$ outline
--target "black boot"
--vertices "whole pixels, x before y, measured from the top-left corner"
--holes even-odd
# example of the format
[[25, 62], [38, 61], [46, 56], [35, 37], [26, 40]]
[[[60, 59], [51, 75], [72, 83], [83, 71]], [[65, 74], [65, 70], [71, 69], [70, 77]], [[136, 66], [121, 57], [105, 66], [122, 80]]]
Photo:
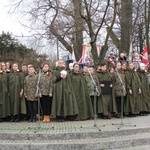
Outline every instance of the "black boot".
[[17, 115], [15, 121], [13, 122], [20, 122], [20, 115]]
[[61, 117], [59, 116], [57, 116], [57, 122], [61, 122]]
[[36, 116], [33, 116], [32, 122], [36, 122]]
[[4, 119], [0, 118], [0, 122], [3, 122], [3, 120]]
[[117, 113], [119, 114], [116, 114], [116, 118], [121, 118], [121, 113]]
[[28, 121], [28, 122], [32, 122], [33, 121], [33, 117], [31, 116], [29, 120]]
[[63, 116], [62, 118], [61, 116], [61, 122], [64, 122], [65, 121]]
[[112, 118], [108, 115], [104, 115], [103, 114], [102, 119], [110, 119]]
[[16, 118], [16, 116], [12, 116], [11, 121], [10, 119], [11, 124], [13, 122], [15, 122]]

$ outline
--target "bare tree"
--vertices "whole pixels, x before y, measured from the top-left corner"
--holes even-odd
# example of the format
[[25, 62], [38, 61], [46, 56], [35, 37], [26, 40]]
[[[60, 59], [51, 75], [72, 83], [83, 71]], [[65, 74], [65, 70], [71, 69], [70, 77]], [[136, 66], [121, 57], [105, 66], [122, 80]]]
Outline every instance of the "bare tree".
[[[35, 37], [39, 34], [41, 35], [40, 38], [45, 37], [54, 43], [56, 42], [56, 38], [61, 44], [63, 49], [67, 51], [72, 52], [72, 44], [74, 49], [77, 60], [81, 59], [82, 44], [84, 39], [83, 32], [89, 35], [90, 39], [91, 39], [90, 43], [92, 48], [92, 54], [96, 65], [99, 64], [100, 60], [104, 58], [105, 54], [108, 49], [111, 49], [110, 45], [114, 44], [117, 49], [121, 52], [124, 51], [129, 52], [130, 39], [131, 35], [134, 43], [134, 47], [138, 49], [142, 50], [143, 44], [143, 40], [146, 39], [147, 44], [149, 47], [149, 28], [150, 0], [140, 1], [142, 0], [109, 0], [105, 1], [101, 0], [68, 0], [64, 1], [58, 0], [33, 0], [30, 4], [27, 10], [23, 11], [27, 16], [30, 15], [31, 17], [30, 21], [33, 25], [28, 25], [32, 29], [37, 31]], [[102, 39], [100, 32], [103, 33], [103, 37], [104, 37], [100, 56], [98, 59], [97, 50], [97, 43], [99, 39]], [[23, 0], [15, 0], [16, 4], [12, 7], [18, 9], [19, 6], [26, 2]]]
[[[87, 25], [87, 27], [91, 41], [90, 43], [92, 48], [91, 50], [93, 57], [95, 61], [95, 65], [98, 65], [102, 59], [104, 59], [105, 54], [108, 48], [108, 41], [110, 32], [112, 29], [115, 21], [116, 15], [116, 10], [117, 0], [114, 1], [114, 15], [111, 17], [114, 18], [110, 21], [109, 19], [110, 25], [110, 26], [107, 33], [104, 45], [103, 45], [100, 56], [98, 59], [97, 49], [96, 51], [97, 47], [96, 44], [98, 36], [99, 36], [99, 32], [102, 28], [104, 23], [106, 23], [107, 14], [110, 6], [110, 0], [106, 0], [108, 1], [106, 3], [103, 2], [103, 5], [99, 5], [101, 4], [101, 1], [89, 1], [85, 0], [83, 1], [84, 7], [83, 9], [86, 10], [82, 13], [81, 11], [81, 15]], [[97, 13], [101, 13], [102, 14], [98, 16], [99, 18], [98, 22], [95, 21], [95, 17], [99, 14]], [[104, 3], [105, 4], [105, 8], [104, 5]], [[105, 9], [102, 9], [103, 8]], [[101, 11], [102, 10], [104, 11]]]
[[149, 32], [150, 12], [150, 0], [141, 1], [141, 0], [118, 0], [117, 13], [118, 18], [117, 19], [115, 23], [118, 27], [117, 31], [111, 30], [110, 36], [113, 42], [120, 52], [125, 51], [126, 51], [128, 54], [129, 50], [130, 37], [132, 37], [133, 47], [133, 49], [139, 52], [142, 52], [143, 50], [143, 46], [145, 43], [148, 47], [149, 50]]
[[145, 24], [146, 32], [146, 36], [145, 40], [146, 38], [146, 43], [144, 44], [147, 44], [149, 52], [150, 54], [150, 48], [149, 50], [150, 47], [149, 42], [150, 44], [149, 40], [149, 36], [150, 26], [150, 0], [145, 0]]
[[[51, 40], [56, 39], [63, 45], [65, 49], [71, 53], [72, 51], [72, 43], [74, 46], [75, 52], [77, 60], [81, 59], [81, 55], [83, 40], [83, 31], [90, 35], [91, 41], [90, 43], [92, 47], [92, 52], [94, 60], [96, 57], [97, 59], [97, 54], [96, 50], [97, 48], [96, 43], [99, 36], [99, 32], [102, 28], [106, 19], [107, 15], [107, 11], [110, 5], [110, 0], [106, 2], [93, 0], [89, 1], [84, 0], [75, 0], [63, 2], [59, 0], [54, 1], [50, 0], [42, 0], [40, 1], [33, 1], [31, 5], [30, 3], [30, 9], [25, 13], [31, 15], [32, 28], [36, 27], [37, 31], [42, 32], [42, 36], [48, 36]], [[105, 44], [105, 49], [106, 50], [102, 51], [101, 55], [103, 58], [106, 51], [108, 46], [107, 47], [108, 36], [109, 38], [108, 34], [106, 37]], [[19, 6], [23, 1], [23, 0], [17, 2], [15, 6], [15, 8]], [[113, 25], [109, 25], [112, 27], [108, 30], [112, 29]], [[43, 27], [45, 26], [46, 28]], [[38, 32], [37, 33], [38, 36]]]

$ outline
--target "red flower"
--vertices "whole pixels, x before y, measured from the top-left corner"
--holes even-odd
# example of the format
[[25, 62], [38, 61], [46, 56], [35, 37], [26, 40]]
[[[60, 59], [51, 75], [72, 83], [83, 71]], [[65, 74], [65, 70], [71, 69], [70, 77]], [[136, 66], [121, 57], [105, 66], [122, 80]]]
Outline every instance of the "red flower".
[[0, 74], [3, 74], [3, 72], [4, 71], [0, 70]]
[[47, 76], [50, 76], [50, 72], [47, 72]]
[[16, 70], [15, 71], [16, 75], [19, 75], [19, 69], [18, 69]]
[[60, 68], [65, 69], [66, 69], [65, 65], [64, 65]]
[[121, 71], [121, 74], [124, 74], [124, 71]]

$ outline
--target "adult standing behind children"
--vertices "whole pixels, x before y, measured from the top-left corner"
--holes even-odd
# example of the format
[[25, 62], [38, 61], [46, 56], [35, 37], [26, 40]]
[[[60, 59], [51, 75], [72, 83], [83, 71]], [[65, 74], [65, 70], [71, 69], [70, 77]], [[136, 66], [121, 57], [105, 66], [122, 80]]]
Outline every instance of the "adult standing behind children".
[[71, 80], [73, 87], [74, 92], [76, 97], [77, 102], [79, 111], [79, 113], [75, 119], [78, 120], [82, 120], [89, 119], [93, 117], [93, 112], [92, 105], [88, 89], [86, 82], [86, 81], [83, 75], [79, 69], [79, 64], [75, 63], [73, 67], [73, 70], [71, 74], [70, 73]]
[[57, 66], [54, 68], [52, 73], [53, 77], [53, 96], [52, 109], [52, 113], [51, 113], [53, 117], [58, 119], [58, 121], [64, 121], [64, 118], [69, 117], [73, 117], [79, 113], [77, 104], [76, 99], [71, 82], [70, 77], [70, 75], [65, 71], [65, 67], [64, 62], [63, 60], [58, 60], [58, 66]]

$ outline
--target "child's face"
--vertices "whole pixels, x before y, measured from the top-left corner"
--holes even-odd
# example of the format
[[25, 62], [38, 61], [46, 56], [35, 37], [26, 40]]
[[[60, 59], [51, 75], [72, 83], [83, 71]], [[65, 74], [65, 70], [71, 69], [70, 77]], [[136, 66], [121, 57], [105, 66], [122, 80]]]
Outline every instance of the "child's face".
[[88, 72], [88, 67], [85, 66], [83, 69], [83, 72], [86, 73]]
[[64, 62], [65, 61], [58, 61], [58, 66], [61, 67], [65, 65]]
[[10, 65], [7, 61], [6, 66], [6, 68], [9, 69], [10, 67]]
[[106, 71], [107, 68], [105, 64], [104, 66], [101, 66], [101, 70], [104, 71]]
[[43, 67], [43, 71], [45, 72], [49, 70], [49, 67], [46, 63]]
[[22, 66], [22, 70], [23, 72], [27, 70], [27, 66], [23, 65], [25, 66]]
[[90, 73], [92, 74], [96, 73], [95, 72], [94, 68], [90, 68]]
[[117, 64], [116, 68], [119, 69], [121, 69], [121, 63], [117, 63]]
[[75, 65], [74, 67], [74, 71], [79, 71], [79, 65]]
[[130, 69], [133, 69], [134, 67], [133, 63], [130, 63], [129, 66]]
[[114, 69], [112, 67], [110, 70], [110, 73], [113, 73], [114, 71]]
[[30, 75], [34, 74], [34, 70], [35, 72], [34, 67], [33, 69], [32, 67], [28, 69], [28, 71]]
[[12, 68], [13, 68], [14, 71], [17, 71], [18, 69], [18, 65], [17, 64], [13, 64]]
[[122, 69], [126, 70], [126, 64], [123, 64], [122, 67]]

